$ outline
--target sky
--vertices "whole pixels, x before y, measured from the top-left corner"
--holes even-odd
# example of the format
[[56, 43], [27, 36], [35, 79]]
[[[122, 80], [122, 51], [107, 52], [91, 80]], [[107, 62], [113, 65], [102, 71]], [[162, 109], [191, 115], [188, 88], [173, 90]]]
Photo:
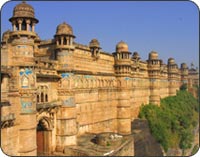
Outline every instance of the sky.
[[[32, 5], [35, 10], [35, 17], [40, 21], [36, 26], [36, 31], [42, 40], [52, 39], [55, 34], [57, 26], [61, 23], [65, 22], [72, 26], [75, 37], [75, 42], [88, 45], [92, 38], [96, 38], [100, 43], [102, 50], [111, 53], [115, 51], [116, 44], [122, 40], [128, 44], [130, 52], [138, 52], [142, 60], [147, 60], [149, 52], [154, 51], [158, 52], [160, 58], [166, 63], [169, 57], [174, 58], [179, 67], [182, 62], [188, 63], [188, 67], [193, 62], [195, 66], [199, 67], [199, 11], [197, 6], [193, 2], [187, 1], [149, 1], [151, 2], [143, 1], [108, 1], [110, 2], [102, 1], [82, 1], [46, 1], [48, 2], [40, 1], [27, 1], [28, 4]], [[11, 1], [6, 3], [5, 3], [1, 9], [1, 34], [7, 30], [12, 29], [11, 24], [8, 20], [12, 16], [13, 8], [21, 2]]]

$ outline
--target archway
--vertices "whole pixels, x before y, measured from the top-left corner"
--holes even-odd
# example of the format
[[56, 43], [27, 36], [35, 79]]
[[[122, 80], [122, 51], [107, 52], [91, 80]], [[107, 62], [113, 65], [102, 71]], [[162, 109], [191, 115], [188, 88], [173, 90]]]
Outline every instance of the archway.
[[43, 117], [43, 118], [39, 120], [37, 127], [37, 155], [42, 156], [47, 155], [47, 156], [51, 154], [51, 150], [52, 134], [52, 129], [49, 119], [47, 117]]

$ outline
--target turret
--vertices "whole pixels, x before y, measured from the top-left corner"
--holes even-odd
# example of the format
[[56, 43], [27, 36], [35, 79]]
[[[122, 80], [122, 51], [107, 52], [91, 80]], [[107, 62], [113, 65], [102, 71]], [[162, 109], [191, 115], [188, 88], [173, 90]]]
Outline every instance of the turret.
[[[35, 39], [37, 35], [35, 32], [35, 25], [39, 22], [35, 17], [35, 15], [33, 7], [23, 1], [23, 2], [17, 5], [16, 6], [13, 11], [13, 15], [9, 20], [12, 24], [12, 30], [9, 35], [10, 35], [10, 40], [8, 41], [12, 43], [12, 45], [15, 45], [15, 49], [12, 55], [13, 55], [12, 60], [12, 65], [32, 66], [33, 64], [34, 66], [34, 45]], [[23, 61], [22, 59], [23, 57]]]
[[115, 60], [115, 73], [119, 76], [129, 76], [131, 72], [131, 60], [130, 56], [131, 52], [129, 52], [128, 47], [128, 46], [125, 42], [121, 41], [116, 45], [116, 52], [113, 53]]
[[181, 84], [187, 84], [188, 82], [188, 68], [186, 63], [182, 63], [181, 66], [181, 70], [180, 68], [181, 72]]
[[19, 136], [19, 140], [16, 140], [16, 144], [18, 146], [14, 152], [19, 156], [29, 156], [30, 154], [34, 156], [37, 155], [36, 132], [36, 89], [35, 91], [36, 84], [36, 80], [34, 68], [35, 63], [34, 58], [35, 47], [34, 49], [35, 41], [37, 35], [35, 32], [35, 24], [39, 23], [35, 16], [33, 7], [25, 3], [27, 2], [23, 2], [17, 5], [16, 5], [13, 11], [13, 16], [9, 20], [12, 24], [12, 30], [4, 33], [2, 42], [4, 50], [2, 55], [4, 60], [4, 65], [11, 67], [11, 73], [8, 84], [9, 90], [9, 101], [11, 105], [15, 110], [15, 115], [17, 127], [13, 128], [14, 132], [11, 131], [10, 134], [15, 134]]
[[75, 47], [73, 43], [74, 41], [75, 36], [73, 35], [73, 31], [72, 27], [68, 24], [64, 22], [63, 23], [57, 26], [57, 28], [56, 33], [54, 37], [55, 41], [55, 56], [57, 61], [58, 59], [59, 70], [72, 70], [73, 62], [73, 52]]
[[160, 102], [160, 73], [161, 61], [162, 60], [158, 59], [158, 53], [154, 51], [152, 51], [149, 53], [149, 57], [147, 61], [148, 65], [148, 71], [150, 82], [150, 95], [149, 99], [150, 103], [158, 104], [159, 106]]
[[98, 59], [100, 55], [100, 50], [101, 48], [99, 43], [97, 39], [92, 39], [89, 44], [89, 45], [91, 52], [92, 56], [94, 59]]
[[114, 65], [118, 83], [118, 96], [119, 98], [117, 108], [117, 119], [118, 129], [118, 133], [123, 135], [127, 135], [131, 133], [131, 121], [130, 102], [130, 86], [127, 86], [127, 81], [129, 81], [129, 79], [131, 71], [131, 61], [130, 54], [131, 54], [128, 49], [128, 45], [124, 42], [122, 41], [116, 45], [116, 51], [117, 52], [113, 53], [115, 60], [115, 65]]
[[168, 66], [167, 64], [168, 68], [168, 73], [169, 89], [169, 96], [171, 96], [176, 95], [176, 91], [179, 87], [179, 83], [178, 76], [179, 71], [178, 66], [175, 62], [174, 58], [169, 58], [168, 61]]

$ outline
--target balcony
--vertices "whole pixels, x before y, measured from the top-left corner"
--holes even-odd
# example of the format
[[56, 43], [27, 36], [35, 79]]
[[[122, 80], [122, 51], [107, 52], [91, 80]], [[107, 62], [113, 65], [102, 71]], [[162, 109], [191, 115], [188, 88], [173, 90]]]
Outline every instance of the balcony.
[[62, 104], [62, 102], [60, 101], [53, 101], [51, 102], [41, 102], [36, 104], [36, 107], [37, 111], [49, 110], [54, 109], [61, 106]]

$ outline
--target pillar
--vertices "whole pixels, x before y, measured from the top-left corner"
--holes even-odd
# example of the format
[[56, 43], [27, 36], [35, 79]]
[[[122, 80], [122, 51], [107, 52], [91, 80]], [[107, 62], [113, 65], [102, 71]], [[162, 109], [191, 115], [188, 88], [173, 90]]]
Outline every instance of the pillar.
[[65, 37], [61, 37], [61, 45], [63, 45], [63, 41], [65, 40], [63, 40], [64, 38]]
[[14, 22], [12, 23], [13, 31], [16, 31], [16, 23]]
[[30, 20], [26, 20], [26, 30], [29, 31], [30, 27]]
[[32, 32], [36, 31], [35, 30], [35, 24], [36, 23], [32, 22]]
[[73, 39], [74, 38], [70, 37], [70, 45], [74, 44], [73, 43]]
[[19, 25], [19, 31], [23, 30], [22, 29], [22, 20], [20, 19], [17, 21]]

